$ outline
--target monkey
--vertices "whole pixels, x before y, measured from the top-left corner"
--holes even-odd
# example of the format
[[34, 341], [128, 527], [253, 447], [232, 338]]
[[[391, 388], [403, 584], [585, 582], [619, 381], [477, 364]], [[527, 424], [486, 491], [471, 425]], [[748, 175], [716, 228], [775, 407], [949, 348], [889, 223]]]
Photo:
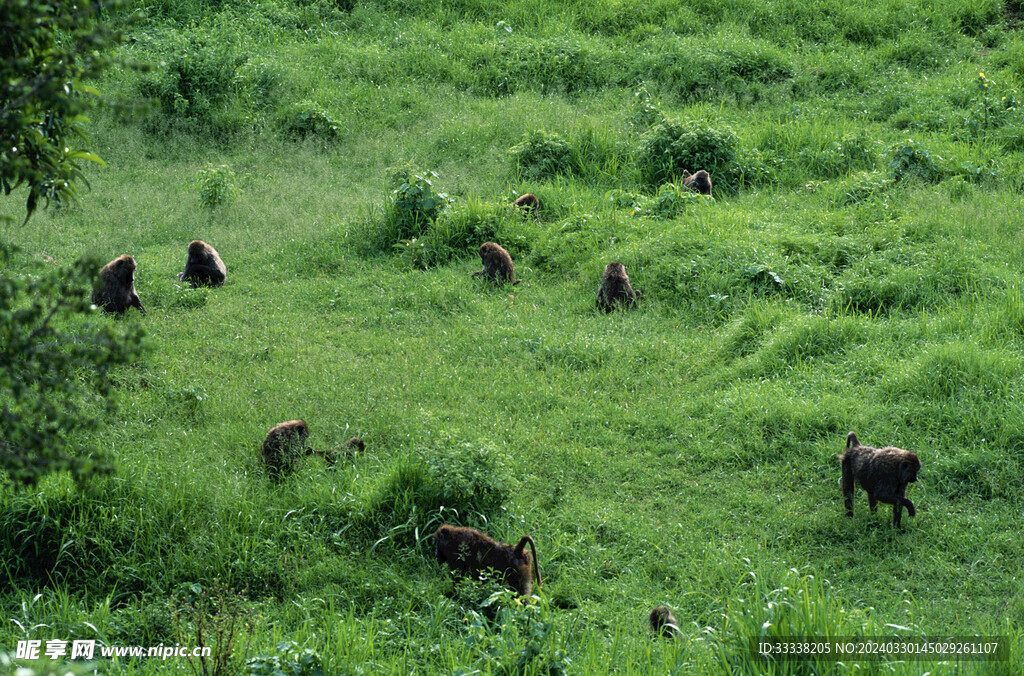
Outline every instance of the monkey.
[[94, 286], [91, 298], [92, 303], [107, 312], [122, 314], [130, 307], [135, 307], [145, 315], [146, 311], [141, 302], [134, 285], [134, 272], [137, 266], [134, 258], [130, 255], [125, 254], [108, 263], [100, 270], [98, 282]]
[[522, 195], [513, 202], [513, 206], [517, 208], [524, 208], [526, 214], [531, 213], [539, 221], [538, 211], [539, 209], [539, 199], [533, 193], [527, 193]]
[[315, 452], [305, 444], [310, 432], [307, 423], [300, 419], [280, 423], [270, 429], [262, 445], [262, 459], [270, 477], [277, 481], [293, 472], [300, 457]]
[[188, 281], [194, 286], [204, 285], [213, 286], [221, 286], [226, 280], [226, 268], [218, 253], [213, 247], [201, 240], [194, 240], [188, 244], [187, 253], [187, 258], [184, 271], [178, 274], [179, 281]]
[[688, 170], [683, 170], [683, 182], [685, 186], [702, 194], [711, 195], [712, 191], [712, 183], [709, 173], [702, 169], [692, 174]]
[[867, 493], [871, 512], [876, 512], [878, 501], [893, 505], [893, 526], [899, 529], [904, 505], [912, 518], [916, 514], [915, 505], [905, 497], [906, 484], [916, 482], [921, 466], [918, 456], [913, 452], [894, 447], [876, 448], [862, 445], [852, 430], [847, 437], [845, 451], [839, 456], [842, 470], [841, 483], [847, 517], [852, 517], [855, 487], [855, 480]]
[[[536, 572], [536, 581], [538, 585], [542, 584], [535, 542], [531, 536], [525, 534], [516, 546], [496, 541], [481, 531], [471, 528], [443, 524], [433, 533], [435, 555], [439, 563], [446, 563], [458, 574], [468, 573], [475, 576], [488, 569], [492, 569], [501, 575], [503, 582], [514, 588], [520, 595], [527, 596], [532, 592], [532, 572]], [[524, 549], [529, 543], [533, 556]]]
[[628, 306], [636, 305], [643, 293], [632, 288], [624, 266], [617, 261], [607, 264], [603, 273], [601, 284], [597, 293], [596, 302], [598, 308], [610, 313], [617, 303], [621, 302]]
[[508, 252], [498, 244], [491, 242], [484, 242], [479, 249], [479, 254], [482, 260], [483, 269], [474, 273], [473, 276], [483, 276], [491, 278], [495, 282], [509, 282], [514, 285], [518, 284], [520, 280], [514, 280], [514, 265]]
[[662, 605], [652, 609], [649, 614], [649, 623], [652, 630], [656, 633], [666, 637], [674, 637], [679, 635], [680, 631], [677, 620], [672, 613], [669, 607]]

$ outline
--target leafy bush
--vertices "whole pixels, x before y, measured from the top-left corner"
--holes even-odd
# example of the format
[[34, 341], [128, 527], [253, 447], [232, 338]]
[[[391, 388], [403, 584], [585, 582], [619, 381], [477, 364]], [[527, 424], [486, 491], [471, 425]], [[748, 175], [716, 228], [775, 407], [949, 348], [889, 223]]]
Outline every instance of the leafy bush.
[[643, 198], [636, 204], [632, 214], [636, 216], [643, 216], [664, 219], [670, 219], [674, 218], [684, 211], [688, 205], [705, 201], [709, 198], [677, 183], [667, 183], [659, 188], [656, 194], [649, 198]]
[[537, 596], [521, 599], [513, 592], [505, 590], [492, 594], [482, 605], [482, 610], [494, 620], [489, 622], [483, 614], [471, 610], [465, 621], [467, 625], [466, 644], [478, 656], [480, 671], [511, 674], [540, 673], [556, 675], [567, 673], [571, 661], [565, 648], [565, 637], [559, 634], [555, 611], [544, 596]]
[[568, 174], [571, 166], [572, 150], [569, 144], [556, 134], [539, 131], [534, 131], [522, 142], [510, 150], [513, 162], [514, 169], [523, 179], [537, 181], [549, 179], [559, 175]]
[[[439, 193], [434, 190], [432, 181], [423, 173], [402, 175], [398, 180], [399, 184], [393, 191], [390, 206], [390, 216], [400, 239], [409, 236], [416, 236], [422, 233], [425, 228], [432, 224], [437, 218], [454, 200], [445, 193]], [[428, 175], [436, 179], [438, 175], [431, 171]]]
[[487, 443], [479, 444], [464, 443], [458, 447], [422, 452], [399, 463], [353, 520], [358, 530], [381, 541], [390, 540], [401, 546], [414, 544], [416, 533], [425, 535], [431, 525], [441, 519], [443, 511], [457, 514], [496, 514], [511, 493], [512, 483], [510, 464], [506, 455]]
[[475, 254], [480, 244], [486, 241], [500, 242], [514, 258], [529, 249], [530, 243], [539, 227], [534, 219], [525, 219], [506, 204], [483, 202], [471, 198], [442, 213], [422, 236], [400, 242], [396, 248], [412, 267], [425, 269], [434, 266], [444, 264], [461, 257]]
[[305, 139], [310, 136], [325, 140], [337, 139], [342, 125], [325, 110], [314, 102], [305, 100], [289, 108], [282, 116], [285, 133], [293, 139]]
[[[916, 178], [931, 183], [938, 183], [946, 174], [933, 159], [931, 153], [918, 143], [908, 139], [905, 143], [892, 145], [887, 150], [888, 161], [887, 165], [892, 179], [896, 182], [900, 182], [909, 178]], [[941, 162], [941, 157], [935, 156]]]
[[738, 163], [738, 139], [733, 131], [727, 127], [715, 128], [698, 121], [685, 122], [667, 120], [656, 125], [644, 136], [637, 160], [643, 182], [648, 186], [653, 187], [681, 180], [683, 170], [694, 172], [702, 168], [710, 173], [716, 189], [736, 190], [741, 179]]
[[219, 205], [234, 201], [241, 192], [237, 186], [236, 175], [229, 165], [221, 165], [216, 167], [210, 166], [196, 173], [196, 186], [198, 190], [201, 204], [204, 208], [211, 209]]
[[270, 655], [261, 655], [248, 659], [245, 664], [247, 676], [323, 676], [325, 672], [322, 665], [322, 659], [314, 650], [307, 648], [301, 648], [295, 641], [281, 641], [276, 645], [277, 653]]

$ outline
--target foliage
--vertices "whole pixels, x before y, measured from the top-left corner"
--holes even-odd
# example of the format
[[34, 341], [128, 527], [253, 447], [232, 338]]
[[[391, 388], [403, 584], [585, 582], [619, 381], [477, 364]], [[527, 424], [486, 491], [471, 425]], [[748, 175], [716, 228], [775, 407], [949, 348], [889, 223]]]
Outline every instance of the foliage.
[[659, 187], [655, 195], [649, 198], [642, 198], [632, 212], [632, 216], [645, 216], [662, 219], [672, 219], [681, 214], [689, 204], [705, 201], [709, 198], [682, 185], [675, 183], [667, 183]]
[[286, 131], [292, 137], [298, 139], [305, 139], [310, 136], [325, 140], [332, 140], [337, 138], [340, 132], [340, 124], [330, 113], [314, 102], [306, 100], [296, 104], [284, 113], [283, 118]]
[[667, 183], [681, 181], [683, 170], [694, 172], [703, 168], [711, 175], [715, 190], [731, 191], [738, 189], [742, 176], [739, 161], [739, 140], [729, 127], [713, 127], [697, 120], [685, 122], [674, 120], [665, 120], [651, 128], [643, 137], [637, 158], [643, 183], [651, 188]]
[[234, 171], [229, 165], [223, 164], [218, 166], [210, 166], [196, 172], [196, 186], [199, 192], [200, 204], [205, 208], [210, 209], [234, 201], [239, 196], [241, 192], [237, 185], [237, 179]]
[[137, 83], [137, 93], [157, 104], [144, 118], [146, 129], [152, 132], [169, 133], [178, 129], [210, 134], [215, 138], [227, 138], [246, 127], [255, 127], [263, 112], [275, 102], [279, 86], [275, 69], [252, 59], [249, 54], [237, 45], [238, 39], [229, 25], [212, 30], [197, 29], [181, 35], [175, 34], [146, 42], [158, 62], [149, 74]]
[[295, 641], [280, 641], [276, 647], [276, 654], [268, 655], [260, 655], [249, 659], [246, 663], [246, 673], [250, 676], [323, 676], [325, 672], [322, 666], [322, 661], [319, 655], [313, 650], [309, 648], [301, 648]]
[[82, 323], [82, 316], [96, 315], [89, 300], [90, 289], [100, 267], [96, 259], [81, 259], [69, 267], [18, 275], [11, 266], [16, 250], [0, 244], [0, 259], [4, 263], [0, 277], [0, 400], [2, 404], [3, 437], [0, 441], [0, 466], [16, 485], [32, 485], [48, 472], [69, 470], [77, 482], [95, 473], [110, 472], [110, 461], [104, 453], [83, 443], [83, 437], [98, 428], [103, 417], [97, 407], [109, 414], [115, 407], [110, 374], [112, 368], [139, 358], [144, 330], [135, 325], [117, 329], [108, 322], [98, 326]]
[[525, 180], [544, 180], [569, 172], [571, 165], [572, 151], [569, 144], [558, 135], [538, 130], [530, 133], [527, 138], [510, 150], [514, 168]]
[[85, 83], [110, 65], [107, 49], [121, 40], [121, 34], [99, 19], [101, 12], [111, 11], [122, 3], [118, 0], [108, 0], [79, 4], [71, 0], [25, 0], [18, 2], [4, 2], [0, 8], [0, 32], [4, 37], [4, 57], [0, 61], [0, 137], [3, 147], [0, 153], [0, 186], [6, 196], [24, 183], [28, 188], [26, 221], [41, 201], [61, 203], [76, 198], [76, 183], [88, 183], [80, 166], [82, 160], [103, 164], [99, 156], [84, 147], [89, 144], [86, 113], [98, 91]]
[[397, 187], [393, 190], [389, 206], [394, 229], [398, 232], [398, 239], [419, 235], [437, 219], [440, 214], [455, 201], [445, 193], [439, 193], [434, 190], [432, 181], [427, 176], [438, 178], [437, 173], [432, 172], [410, 173], [396, 177]]
[[542, 673], [556, 675], [567, 673], [572, 662], [567, 653], [565, 639], [559, 632], [555, 611], [545, 596], [520, 597], [512, 591], [503, 590], [493, 593], [480, 607], [493, 620], [480, 613], [471, 610], [466, 620], [467, 626], [466, 644], [478, 658], [478, 666], [483, 671], [504, 674]]
[[901, 182], [907, 179], [914, 178], [931, 183], [939, 182], [947, 174], [936, 162], [941, 162], [942, 158], [937, 156], [933, 157], [929, 150], [917, 142], [909, 139], [905, 142], [891, 145], [886, 151], [889, 158], [887, 165], [890, 176], [895, 182]]
[[[205, 587], [198, 583], [185, 583], [180, 585], [172, 597], [180, 643], [200, 649], [210, 648], [209, 654], [190, 655], [186, 658], [192, 672], [198, 676], [229, 676], [238, 673], [238, 663], [244, 659], [253, 633], [252, 611], [245, 590], [236, 592], [215, 580]], [[244, 645], [237, 645], [237, 641], [245, 637]], [[240, 656], [234, 653], [240, 649]]]

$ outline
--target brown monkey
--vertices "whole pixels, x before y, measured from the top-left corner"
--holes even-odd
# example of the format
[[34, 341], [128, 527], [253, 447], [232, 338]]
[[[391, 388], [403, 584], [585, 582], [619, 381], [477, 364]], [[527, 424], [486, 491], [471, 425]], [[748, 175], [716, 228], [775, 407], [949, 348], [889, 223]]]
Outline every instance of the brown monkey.
[[300, 419], [280, 423], [272, 428], [267, 434], [262, 446], [262, 459], [270, 476], [276, 480], [281, 479], [294, 471], [300, 457], [314, 451], [305, 444], [309, 434], [309, 428], [306, 422]]
[[92, 303], [108, 312], [123, 314], [129, 307], [134, 307], [144, 314], [146, 312], [135, 289], [134, 280], [134, 272], [137, 266], [133, 257], [127, 254], [118, 257], [104, 266], [99, 273], [99, 279], [94, 287], [91, 298]]
[[[457, 573], [467, 573], [475, 576], [488, 569], [492, 569], [501, 575], [503, 581], [522, 595], [530, 595], [532, 591], [532, 572], [536, 572], [537, 585], [542, 584], [535, 542], [531, 536], [525, 535], [516, 546], [498, 542], [479, 530], [445, 524], [437, 529], [433, 536], [436, 557], [439, 562], [445, 563]], [[528, 543], [534, 555], [524, 549]]]
[[538, 212], [539, 208], [539, 199], [533, 193], [527, 193], [522, 195], [513, 202], [513, 206], [517, 208], [522, 208], [526, 210], [526, 213], [532, 213], [533, 216], [539, 220]]
[[194, 286], [204, 285], [213, 286], [218, 286], [223, 284], [226, 278], [226, 267], [216, 250], [208, 244], [200, 240], [194, 240], [188, 244], [187, 253], [187, 258], [184, 271], [178, 274], [179, 281], [188, 281]]
[[846, 449], [840, 456], [842, 471], [842, 488], [847, 516], [853, 517], [855, 481], [867, 492], [870, 510], [875, 513], [878, 501], [893, 505], [893, 526], [900, 527], [903, 507], [906, 506], [910, 517], [915, 516], [916, 511], [912, 502], [904, 496], [907, 483], [916, 482], [921, 463], [917, 455], [913, 452], [894, 447], [875, 448], [861, 445], [855, 433], [851, 431], [847, 436]]
[[483, 269], [472, 274], [475, 276], [483, 276], [491, 278], [494, 282], [509, 282], [514, 285], [520, 282], [514, 279], [514, 265], [508, 252], [498, 244], [491, 242], [484, 242], [479, 249], [479, 254], [482, 260]]
[[669, 607], [662, 605], [652, 609], [649, 614], [649, 623], [651, 628], [654, 632], [666, 637], [673, 637], [679, 635], [680, 631], [677, 620], [672, 613]]
[[625, 267], [618, 262], [612, 262], [607, 265], [603, 273], [601, 284], [597, 293], [596, 303], [598, 308], [610, 313], [617, 303], [621, 302], [627, 306], [635, 306], [643, 294], [631, 286]]
[[712, 184], [709, 173], [702, 169], [692, 174], [687, 170], [683, 170], [683, 184], [687, 187], [702, 194], [711, 195], [712, 189]]

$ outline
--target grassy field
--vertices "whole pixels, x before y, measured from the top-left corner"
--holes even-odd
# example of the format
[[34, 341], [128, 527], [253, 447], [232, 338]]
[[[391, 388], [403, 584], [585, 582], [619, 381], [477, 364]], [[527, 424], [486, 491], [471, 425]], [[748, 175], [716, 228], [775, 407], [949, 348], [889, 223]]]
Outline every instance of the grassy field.
[[[98, 673], [338, 674], [471, 673], [1014, 674], [1024, 659], [1023, 540], [1024, 452], [1024, 196], [1024, 48], [1017, 0], [897, 0], [865, 6], [833, 0], [618, 1], [153, 0], [120, 55], [150, 70], [117, 66], [98, 89], [126, 103], [152, 102], [146, 110], [96, 110], [93, 143], [109, 168], [93, 170], [82, 203], [0, 225], [26, 274], [85, 255], [136, 257], [136, 288], [149, 313], [119, 320], [147, 330], [147, 356], [116, 374], [118, 410], [89, 442], [113, 454], [118, 472], [85, 492], [54, 476], [29, 493], [0, 492], [0, 653], [27, 639], [94, 639], [107, 646], [210, 645], [209, 660], [96, 657]], [[750, 637], [796, 636], [1005, 636], [1011, 648], [1005, 662], [757, 661], [748, 649]], [[429, 536], [444, 521], [481, 528], [505, 542], [535, 536], [544, 580], [536, 599], [521, 602], [495, 583], [455, 583], [434, 559]], [[919, 513], [895, 531], [887, 504], [871, 515], [860, 491], [853, 519], [844, 518], [837, 456], [850, 429], [867, 445], [907, 447], [922, 457], [921, 479], [907, 490]], [[257, 452], [269, 427], [304, 417], [317, 449], [360, 435], [367, 449], [330, 467], [310, 459], [280, 485], [265, 477]], [[229, 269], [224, 288], [192, 290], [176, 281], [194, 237], [215, 245]], [[593, 306], [602, 269], [620, 260], [644, 296], [638, 309], [604, 315]], [[511, 251], [520, 285], [498, 287], [471, 276], [486, 239]], [[649, 609], [669, 604], [682, 628], [678, 640], [658, 639], [646, 627]], [[679, 170], [704, 168], [716, 183], [712, 200], [679, 187]], [[540, 196], [540, 219], [523, 219], [507, 205], [525, 191]], [[0, 209], [23, 217], [24, 196], [14, 192]], [[441, 208], [427, 220], [410, 218], [433, 196]]]

